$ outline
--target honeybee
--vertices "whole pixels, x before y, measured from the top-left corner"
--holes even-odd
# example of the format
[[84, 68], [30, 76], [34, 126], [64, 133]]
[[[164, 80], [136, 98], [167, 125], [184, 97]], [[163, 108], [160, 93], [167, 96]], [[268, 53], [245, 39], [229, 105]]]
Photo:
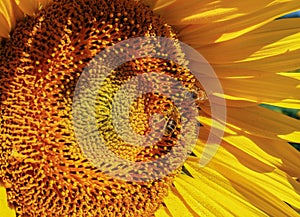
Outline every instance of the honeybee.
[[208, 99], [207, 95], [204, 90], [201, 89], [197, 87], [193, 87], [192, 89], [188, 91], [186, 96], [193, 99], [194, 101], [194, 102], [199, 109], [200, 107], [200, 105], [204, 103], [203, 102], [207, 100]]
[[177, 120], [175, 120], [170, 117], [169, 117], [166, 122], [164, 128], [164, 132], [166, 136], [171, 136], [175, 131], [178, 124], [176, 121]]
[[166, 121], [163, 130], [164, 128], [164, 135], [169, 137], [170, 136], [174, 133], [179, 124], [180, 120], [180, 116], [177, 107], [171, 107], [169, 110], [165, 111], [165, 113]]

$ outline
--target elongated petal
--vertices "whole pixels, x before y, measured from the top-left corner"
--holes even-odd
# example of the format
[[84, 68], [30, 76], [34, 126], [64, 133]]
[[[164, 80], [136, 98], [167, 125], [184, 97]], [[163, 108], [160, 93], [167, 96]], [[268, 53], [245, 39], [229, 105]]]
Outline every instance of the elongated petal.
[[242, 69], [240, 70], [246, 69], [253, 68], [254, 65], [257, 70], [259, 70], [272, 72], [279, 73], [277, 72], [287, 71], [291, 71], [295, 70], [299, 68], [299, 62], [297, 61], [300, 57], [300, 50], [288, 51], [284, 54], [280, 53], [271, 57], [268, 57], [256, 60], [245, 62], [236, 63], [228, 64], [224, 65], [227, 67], [236, 67]]
[[[265, 214], [245, 200], [242, 195], [238, 193], [235, 189], [231, 187], [229, 182], [225, 179], [210, 169], [206, 167], [201, 173], [201, 178], [197, 179], [189, 177], [185, 175], [181, 175], [175, 180], [174, 184], [177, 190], [178, 197], [183, 199], [184, 203], [189, 204], [189, 207], [197, 212], [202, 216], [238, 216], [242, 213], [247, 216], [266, 216]], [[235, 209], [231, 209], [234, 205]]]
[[39, 2], [36, 0], [16, 0], [17, 4], [21, 10], [25, 13], [29, 15], [33, 15], [39, 8]]
[[3, 14], [0, 14], [0, 37], [7, 38], [9, 38], [9, 34], [10, 30], [9, 24], [7, 20]]
[[[288, 141], [295, 142], [300, 141], [300, 121], [274, 111], [271, 111], [268, 109], [257, 106], [249, 106], [242, 109], [235, 107], [228, 107], [227, 112], [227, 122], [226, 124], [234, 127], [240, 131], [248, 134], [253, 135], [259, 136], [265, 138], [275, 139], [279, 140], [284, 139]], [[209, 108], [203, 107], [203, 110], [210, 114]], [[218, 107], [217, 103], [214, 106]], [[222, 109], [222, 107], [219, 108]]]
[[[299, 98], [300, 94], [300, 81], [296, 79], [290, 78], [285, 77], [277, 74], [269, 75], [265, 75], [249, 77], [234, 77], [234, 73], [232, 73], [232, 77], [226, 78], [221, 78], [220, 81], [225, 92], [226, 96], [231, 96], [229, 98], [237, 100], [243, 100], [253, 102], [260, 104], [275, 104], [280, 105], [281, 103], [285, 105], [290, 108], [300, 108], [300, 102]], [[286, 104], [289, 99], [290, 101], [289, 105]]]
[[231, 145], [229, 146], [225, 144], [225, 148], [232, 152], [240, 161], [246, 163], [246, 159], [241, 156], [245, 156], [242, 152], [249, 154], [251, 156], [258, 161], [264, 162], [266, 164], [271, 164], [276, 167], [281, 169], [290, 175], [294, 177], [300, 177], [300, 163], [299, 161], [300, 157], [300, 153], [289, 144], [283, 141], [273, 140], [251, 136], [239, 135], [241, 136], [227, 136], [223, 139]]
[[[219, 43], [215, 43], [209, 46], [199, 48], [199, 52], [212, 64], [222, 64], [238, 62], [250, 62], [261, 59], [269, 57], [276, 56], [280, 54], [285, 54], [300, 49], [300, 43], [299, 39], [300, 35], [300, 19], [280, 19], [271, 22], [257, 29], [232, 40], [224, 42]], [[197, 46], [196, 40], [192, 45]]]
[[[243, 134], [240, 135], [225, 135], [221, 146], [211, 162], [212, 164], [216, 163], [227, 165], [227, 167], [236, 170], [237, 174], [244, 176], [249, 175], [248, 180], [259, 179], [252, 182], [255, 183], [259, 183], [263, 187], [267, 186], [268, 181], [270, 184], [267, 190], [272, 192], [292, 204], [296, 207], [299, 207], [299, 193], [300, 189], [299, 183], [295, 181], [292, 177], [300, 177], [300, 172], [299, 165], [300, 153], [288, 144], [283, 141], [269, 139]], [[208, 130], [202, 129], [200, 134], [200, 138], [203, 143], [198, 143], [193, 152], [200, 157], [204, 154], [203, 151], [205, 150], [203, 144], [207, 138]], [[199, 160], [197, 160], [197, 164], [195, 160], [194, 167], [199, 167]], [[217, 171], [220, 166], [214, 167]], [[186, 167], [193, 175], [188, 166]], [[285, 189], [287, 186], [291, 190]]]
[[281, 72], [283, 73], [278, 73], [278, 74], [288, 77], [293, 78], [299, 80], [300, 80], [300, 72], [284, 72], [286, 73]]
[[[202, 44], [207, 44], [211, 42], [219, 42], [229, 40], [237, 37], [245, 33], [255, 29], [271, 21], [280, 16], [296, 10], [300, 8], [299, 4], [295, 1], [291, 0], [278, 0], [232, 1], [228, 0], [218, 1], [212, 1], [208, 0], [204, 1], [191, 0], [189, 1], [179, 0], [175, 1], [165, 0], [163, 1], [157, 1], [156, 5], [154, 5], [154, 10], [164, 16], [167, 22], [183, 30], [183, 26], [187, 27], [180, 34], [182, 40], [188, 41], [188, 37], [192, 37], [196, 38], [201, 37]], [[194, 25], [197, 25], [195, 29]]]
[[15, 25], [17, 20], [21, 17], [22, 17], [22, 14], [20, 10], [17, 6], [14, 0], [3, 0], [1, 1], [0, 2], [0, 37], [8, 38], [10, 32]]
[[3, 186], [0, 186], [0, 210], [1, 216], [6, 217], [15, 217], [16, 215], [15, 210], [9, 207], [7, 203], [7, 199], [6, 190]]
[[155, 213], [155, 217], [175, 217], [177, 216], [173, 216], [168, 209], [168, 208], [163, 205], [161, 205], [161, 206]]
[[[268, 104], [276, 106], [298, 109], [300, 108], [300, 100], [299, 96], [300, 86], [300, 73], [277, 73], [266, 71], [260, 71], [252, 69], [227, 68], [223, 66], [217, 66], [219, 67], [214, 67], [225, 93], [222, 97], [225, 97], [227, 105], [231, 107], [245, 107], [253, 105], [253, 103], [262, 104]], [[205, 78], [209, 80], [213, 78]]]
[[[237, 159], [230, 153], [221, 147], [218, 152], [210, 163], [206, 167], [202, 168], [199, 167], [199, 159], [192, 157], [191, 156], [185, 165], [194, 178], [202, 181], [206, 177], [210, 177], [207, 173], [207, 167], [221, 174], [218, 175], [225, 178], [229, 181], [236, 191], [243, 195], [239, 198], [247, 197], [246, 201], [248, 201], [255, 206], [272, 216], [283, 216], [288, 215], [295, 216], [295, 212], [283, 203], [283, 200], [299, 208], [300, 195], [299, 194], [299, 183], [289, 177], [283, 172], [277, 169], [270, 172], [259, 172], [252, 169], [248, 168], [237, 161]], [[219, 199], [219, 203], [225, 203], [223, 200]], [[234, 193], [235, 191], [230, 191]]]
[[[265, 172], [270, 172], [275, 168], [279, 168], [288, 174], [293, 177], [300, 177], [300, 160], [300, 154], [298, 151], [285, 141], [265, 138], [255, 136], [251, 135], [241, 132], [241, 129], [230, 127], [232, 126], [227, 126], [225, 132], [225, 137], [224, 135], [222, 146], [235, 156], [239, 161], [241, 163], [249, 168], [251, 168], [256, 171]], [[200, 131], [200, 135], [199, 139], [205, 144], [207, 140], [209, 131], [207, 124], [209, 125], [209, 121], [205, 121], [205, 119], [201, 118], [201, 122], [204, 126]], [[203, 153], [199, 148], [201, 146], [197, 145], [193, 152], [198, 156], [201, 157]], [[234, 133], [228, 133], [229, 130]]]
[[[168, 195], [164, 200], [164, 202], [172, 216], [179, 216], [194, 217], [199, 217], [199, 213], [198, 215], [196, 210], [195, 212], [194, 209], [189, 206], [191, 205], [187, 202], [184, 202], [180, 196], [176, 188], [172, 188]], [[189, 195], [192, 192], [188, 192]]]

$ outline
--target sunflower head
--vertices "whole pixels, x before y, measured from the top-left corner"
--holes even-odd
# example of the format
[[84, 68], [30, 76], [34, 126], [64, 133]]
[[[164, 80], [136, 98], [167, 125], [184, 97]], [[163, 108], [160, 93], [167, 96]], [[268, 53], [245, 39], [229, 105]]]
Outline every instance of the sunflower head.
[[[250, 2], [221, 1], [117, 0], [39, 0], [25, 1], [5, 0], [0, 5], [0, 35], [3, 39], [0, 44], [0, 180], [5, 189], [0, 189], [0, 199], [14, 209], [3, 210], [7, 215], [18, 216], [221, 216], [235, 215], [264, 216], [297, 216], [293, 208], [299, 209], [299, 154], [286, 143], [299, 141], [299, 122], [257, 106], [261, 103], [299, 108], [299, 73], [285, 73], [298, 67], [299, 45], [299, 20], [286, 21], [274, 19], [300, 6], [294, 1], [267, 0]], [[202, 62], [195, 56], [190, 59], [180, 40], [190, 45], [207, 59], [218, 76], [217, 80], [213, 73], [204, 78], [208, 85], [198, 79], [192, 70], [203, 71], [206, 67], [193, 67], [195, 62]], [[141, 47], [139, 38], [151, 38], [152, 44], [143, 47], [145, 52], [141, 57], [133, 50]], [[184, 148], [196, 145], [184, 164], [181, 154], [187, 149], [179, 149], [183, 143]], [[222, 105], [227, 102], [227, 121], [213, 117], [216, 111], [225, 114]], [[217, 91], [205, 91], [207, 86], [215, 86], [216, 82], [224, 88], [224, 94]], [[120, 61], [124, 55], [129, 60], [111, 69], [109, 64]], [[113, 160], [101, 149], [97, 138], [101, 139]], [[199, 166], [201, 156], [212, 161], [204, 167]], [[198, 125], [185, 129], [190, 120], [198, 121]], [[124, 49], [109, 49], [125, 41]], [[157, 38], [169, 39], [172, 43], [161, 43]], [[100, 74], [106, 68], [110, 69], [108, 75]], [[114, 53], [113, 58], [105, 62], [110, 53]], [[140, 165], [148, 165], [142, 170], [136, 170]], [[167, 158], [171, 152], [175, 158]], [[181, 100], [188, 97], [192, 102]], [[210, 154], [216, 154], [212, 160]], [[170, 165], [177, 166], [170, 170]]]
[[[8, 199], [19, 215], [72, 215], [76, 216], [89, 214], [93, 216], [117, 214], [121, 216], [149, 215], [155, 211], [165, 196], [176, 171], [159, 180], [143, 182], [132, 182], [124, 181], [105, 175], [106, 170], [114, 170], [119, 167], [112, 162], [99, 169], [89, 162], [78, 145], [72, 125], [72, 103], [75, 87], [82, 72], [94, 56], [107, 47], [129, 38], [143, 36], [161, 36], [175, 39], [176, 35], [172, 28], [142, 3], [129, 0], [115, 1], [83, 1], [66, 0], [53, 2], [46, 9], [42, 9], [33, 16], [27, 18], [18, 24], [11, 34], [10, 39], [3, 43], [1, 59], [1, 106], [3, 123], [1, 127], [1, 173], [2, 180], [7, 189]], [[195, 89], [197, 85], [194, 78], [187, 69], [171, 61], [155, 58], [142, 58], [123, 64], [114, 70], [104, 81], [97, 95], [96, 114], [98, 132], [105, 141], [109, 149], [119, 157], [135, 162], [148, 162], [163, 156], [177, 143], [180, 130], [180, 117], [173, 102], [165, 96], [155, 93], [145, 94], [138, 98], [131, 107], [130, 117], [133, 129], [140, 135], [146, 135], [150, 130], [148, 119], [154, 113], [161, 115], [165, 133], [159, 141], [145, 141], [151, 145], [140, 147], [122, 140], [115, 131], [112, 122], [112, 115], [110, 111], [112, 100], [119, 86], [133, 77], [150, 71], [176, 77], [180, 81], [188, 88]], [[88, 117], [85, 110], [80, 110], [80, 116], [76, 118], [84, 122]], [[180, 56], [178, 49], [174, 47], [174, 56]], [[93, 138], [89, 136], [93, 146]], [[138, 178], [140, 174], [132, 174]], [[158, 124], [162, 121], [157, 119]]]

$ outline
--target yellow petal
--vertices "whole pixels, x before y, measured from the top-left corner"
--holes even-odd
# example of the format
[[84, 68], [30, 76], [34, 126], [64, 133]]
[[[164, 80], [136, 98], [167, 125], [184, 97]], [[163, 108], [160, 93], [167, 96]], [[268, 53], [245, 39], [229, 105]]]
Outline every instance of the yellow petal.
[[299, 19], [283, 19], [274, 21], [258, 29], [233, 40], [227, 42], [219, 43], [205, 47], [201, 47], [198, 49], [200, 53], [204, 55], [213, 66], [219, 76], [230, 76], [230, 70], [235, 76], [256, 75], [260, 75], [266, 73], [275, 73], [294, 70], [300, 67], [298, 60], [300, 56], [299, 30], [300, 28], [299, 23]]
[[0, 210], [1, 216], [6, 217], [15, 217], [16, 215], [15, 210], [9, 207], [7, 201], [6, 189], [2, 186], [0, 184]]
[[[269, 57], [276, 56], [280, 54], [285, 54], [300, 49], [300, 26], [299, 19], [278, 19], [280, 20], [275, 20], [257, 29], [232, 40], [220, 43], [215, 43], [209, 46], [203, 47], [199, 47], [199, 51], [210, 63], [215, 64], [223, 64], [237, 62], [250, 62], [261, 59]], [[195, 47], [197, 47], [197, 41], [191, 44]], [[255, 64], [255, 69], [257, 69]], [[188, 41], [190, 44], [192, 43]]]
[[189, 207], [189, 205], [183, 202], [175, 188], [171, 188], [173, 189], [170, 191], [169, 190], [168, 196], [164, 199], [164, 203], [165, 203], [168, 209], [172, 216], [192, 217], [199, 217], [195, 211]]
[[296, 10], [300, 7], [292, 1], [275, 0], [254, 0], [250, 2], [242, 1], [244, 2], [225, 0], [220, 1], [214, 0], [213, 1], [209, 0], [200, 1], [194, 0], [187, 1], [181, 0], [157, 0], [153, 9], [158, 12], [162, 14], [166, 14], [168, 22], [171, 24], [177, 24], [180, 22], [187, 24], [197, 24], [216, 23], [231, 20], [235, 20], [242, 19], [250, 14], [266, 11], [268, 11], [268, 15], [260, 14], [266, 19], [273, 17], [277, 18], [278, 14], [286, 14], [287, 12]]
[[201, 175], [203, 175], [200, 179], [192, 178], [185, 175], [180, 175], [175, 179], [174, 184], [178, 193], [178, 197], [183, 199], [183, 202], [187, 204], [201, 216], [240, 216], [242, 212], [244, 216], [266, 216], [265, 214], [245, 200], [242, 195], [238, 193], [235, 189], [231, 187], [229, 182], [225, 179], [217, 174], [213, 171], [206, 167]]
[[38, 11], [39, 7], [40, 7], [39, 2], [38, 0], [16, 0], [16, 2], [19, 8], [25, 13], [29, 15], [33, 15], [34, 13]]
[[[292, 108], [300, 108], [300, 102], [299, 98], [300, 94], [300, 81], [295, 79], [286, 77], [276, 74], [269, 74], [257, 76], [241, 78], [242, 77], [234, 77], [234, 73], [232, 73], [232, 77], [226, 78], [219, 78], [226, 95], [231, 97], [231, 99], [240, 100], [244, 100], [261, 104], [279, 104], [284, 103], [287, 107]], [[218, 72], [221, 74], [223, 72]]]
[[150, 6], [152, 9], [152, 10], [156, 11], [167, 6], [176, 2], [176, 0], [142, 0], [143, 3]]
[[[227, 124], [236, 127], [239, 131], [247, 134], [254, 135], [264, 138], [267, 138], [281, 140], [281, 138], [287, 140], [291, 142], [300, 142], [300, 136], [299, 134], [300, 130], [300, 121], [295, 119], [279, 113], [259, 106], [249, 106], [242, 109], [235, 107], [227, 107]], [[202, 107], [204, 112], [210, 113], [210, 109], [206, 107]], [[215, 108], [219, 107], [216, 103]], [[220, 109], [224, 109], [221, 106]]]
[[[227, 68], [223, 66], [215, 66], [214, 69], [224, 89], [225, 93], [222, 97], [226, 97], [226, 105], [234, 107], [242, 107], [251, 106], [253, 102], [258, 104], [262, 103], [282, 107], [298, 109], [300, 108], [300, 100], [299, 96], [300, 86], [300, 73], [275, 73], [271, 71], [261, 71], [250, 69]], [[288, 77], [284, 79], [282, 76]]]
[[9, 34], [11, 27], [10, 29], [9, 24], [7, 20], [3, 14], [1, 12], [0, 17], [0, 37], [7, 38], [9, 38]]
[[[203, 116], [199, 116], [201, 117], [198, 117], [199, 122], [203, 125], [208, 126], [210, 128], [212, 126], [212, 122], [211, 118], [210, 118]], [[237, 133], [233, 130], [228, 127], [225, 127], [224, 132], [226, 132], [228, 134], [232, 135], [236, 135]], [[217, 121], [216, 121], [214, 126], [213, 127], [218, 129], [219, 130], [223, 130], [223, 124]], [[202, 131], [201, 132], [202, 134]]]
[[[300, 160], [300, 153], [288, 143], [284, 141], [264, 138], [251, 135], [240, 132], [240, 129], [232, 128], [233, 132], [234, 130], [238, 131], [234, 134], [230, 134], [226, 133], [223, 139], [222, 146], [224, 148], [234, 155], [238, 159], [240, 163], [256, 171], [265, 172], [269, 172], [274, 170], [274, 168], [279, 168], [291, 176], [296, 177], [300, 177]], [[210, 130], [205, 128], [205, 126], [200, 129], [200, 135], [199, 139], [201, 140], [202, 144], [205, 144]], [[196, 156], [201, 157], [204, 151], [201, 149], [201, 145], [198, 144], [193, 151]], [[205, 125], [205, 122], [201, 121], [201, 123]]]
[[[252, 162], [255, 164], [250, 166], [254, 167], [255, 166], [259, 166], [259, 161], [264, 163], [266, 165], [272, 165], [273, 168], [276, 167], [281, 169], [290, 175], [296, 177], [300, 177], [300, 160], [300, 153], [294, 148], [289, 144], [284, 141], [275, 140], [263, 138], [259, 138], [254, 136], [246, 135], [241, 135], [237, 136], [225, 136], [224, 141], [228, 142], [228, 144], [224, 143], [224, 147], [238, 158], [240, 162], [244, 162], [245, 165], [248, 162]], [[268, 168], [261, 166], [262, 171], [268, 171]], [[250, 155], [249, 159], [246, 158]]]
[[297, 61], [300, 57], [300, 49], [293, 51], [287, 51], [286, 53], [282, 54], [280, 53], [271, 57], [268, 57], [252, 61], [247, 62], [243, 62], [231, 64], [226, 64], [226, 67], [236, 67], [241, 69], [241, 70], [255, 67], [258, 70], [273, 72], [292, 71], [299, 68], [299, 62]]
[[300, 80], [300, 72], [284, 72], [286, 73], [281, 72], [283, 73], [278, 73], [278, 74], [288, 77], [293, 78], [299, 80]]
[[175, 217], [177, 216], [173, 216], [167, 208], [168, 207], [166, 207], [162, 205], [161, 206], [155, 213], [155, 217]]
[[9, 34], [13, 27], [15, 26], [17, 19], [21, 18], [23, 14], [22, 14], [20, 10], [17, 6], [14, 0], [3, 0], [1, 1], [0, 2], [0, 37], [8, 38], [9, 36]]
[[[300, 184], [287, 175], [283, 172], [275, 168], [272, 172], [267, 172], [265, 173], [256, 171], [241, 164], [232, 154], [221, 147], [213, 159], [206, 167], [202, 168], [199, 167], [199, 158], [191, 157], [188, 160], [185, 165], [189, 172], [193, 175], [194, 179], [198, 179], [202, 181], [205, 178], [209, 177], [207, 173], [209, 169], [213, 170], [229, 182], [234, 189], [231, 189], [231, 194], [235, 194], [240, 200], [244, 198], [256, 207], [267, 213], [271, 216], [296, 216], [296, 212], [286, 205], [283, 201], [285, 201], [297, 207], [300, 205], [300, 199], [299, 190]], [[216, 183], [220, 184], [213, 179], [210, 181], [214, 183], [210, 185], [215, 188], [213, 185]], [[220, 198], [219, 202], [225, 203]], [[218, 177], [215, 173], [212, 177]], [[237, 208], [241, 206], [233, 206]], [[196, 185], [201, 186], [201, 190], [203, 185]], [[249, 216], [255, 216], [254, 214]]]
[[269, 102], [271, 103], [266, 102], [265, 104], [269, 104], [275, 106], [288, 108], [295, 109], [299, 109], [300, 107], [299, 108], [300, 102], [300, 100], [296, 100], [284, 99], [286, 100], [282, 100], [281, 102]]
[[236, 67], [229, 67], [225, 65], [218, 65], [212, 64], [214, 69], [218, 76], [218, 78], [250, 78], [263, 76], [276, 74], [275, 72], [262, 70], [256, 70], [255, 67], [245, 69]]
[[[198, 44], [206, 45], [215, 42], [220, 42], [229, 40], [237, 37], [255, 29], [271, 21], [280, 16], [296, 10], [300, 9], [298, 2], [291, 0], [270, 0], [238, 1], [223, 0], [221, 1], [202, 1], [192, 0], [188, 1], [182, 0], [178, 0], [164, 7], [160, 7], [156, 11], [166, 18], [167, 22], [179, 28], [180, 30], [180, 39], [189, 43], [198, 40]], [[171, 2], [169, 1], [159, 1], [162, 2]]]
[[[299, 193], [300, 189], [300, 184], [291, 179], [291, 177], [300, 177], [300, 153], [287, 142], [269, 139], [243, 134], [241, 135], [225, 135], [221, 146], [211, 162], [213, 164], [217, 162], [227, 166], [246, 176], [249, 175], [249, 179], [263, 177], [266, 186], [268, 180], [275, 183], [268, 190], [282, 195], [279, 198], [283, 198], [298, 207], [300, 206], [300, 200], [296, 197], [300, 197]], [[202, 145], [199, 141], [193, 151], [200, 158], [205, 148], [204, 144], [208, 133], [204, 128], [200, 132], [200, 138], [202, 141]], [[199, 158], [194, 165], [197, 169], [199, 166]], [[293, 191], [292, 184], [295, 189], [296, 195]], [[284, 189], [289, 186], [290, 190]], [[220, 166], [216, 166], [217, 171]], [[287, 192], [290, 192], [291, 198]], [[255, 183], [259, 182], [257, 179]], [[279, 186], [282, 188], [277, 189]], [[209, 167], [212, 164], [208, 164]]]

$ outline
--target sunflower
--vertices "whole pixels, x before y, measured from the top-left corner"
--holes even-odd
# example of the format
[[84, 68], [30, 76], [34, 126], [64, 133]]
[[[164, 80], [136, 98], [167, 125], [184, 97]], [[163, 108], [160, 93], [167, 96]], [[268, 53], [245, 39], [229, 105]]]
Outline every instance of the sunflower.
[[[0, 35], [2, 39], [0, 46], [0, 70], [1, 112], [0, 145], [1, 212], [3, 216], [203, 216], [297, 216], [300, 208], [300, 160], [300, 154], [288, 142], [300, 142], [300, 121], [260, 106], [260, 104], [299, 109], [300, 105], [299, 73], [293, 71], [300, 68], [299, 18], [275, 19], [300, 8], [299, 2], [292, 0], [228, 1], [170, 0], [53, 0], [5, 0], [0, 3]], [[72, 102], [76, 84], [87, 65], [100, 51], [121, 41], [140, 36], [160, 36], [182, 41], [191, 46], [204, 56], [213, 68], [224, 90], [224, 95], [215, 94], [216, 98], [226, 98], [227, 118], [225, 124], [220, 119], [217, 125], [213, 125], [212, 109], [208, 99], [204, 97], [197, 103], [200, 132], [195, 147], [182, 166], [160, 179], [140, 182], [126, 181], [111, 176], [92, 164], [83, 153], [76, 139], [72, 119]], [[111, 98], [117, 91], [119, 86], [138, 74], [153, 71], [174, 77], [199, 97], [205, 91], [188, 69], [174, 62], [157, 58], [141, 58], [122, 64], [107, 77], [99, 93], [97, 106], [98, 131], [103, 137], [111, 151], [123, 158], [136, 162], [149, 162], [167, 154], [179, 140], [181, 129], [175, 106], [169, 98], [158, 94], [146, 94], [136, 100], [131, 107], [132, 128], [140, 135], [148, 134], [150, 127], [148, 121], [150, 115], [157, 113], [172, 124], [166, 127], [172, 128], [154, 146], [140, 147], [124, 142], [114, 130], [108, 111], [111, 107]], [[226, 126], [219, 149], [205, 166], [199, 166], [211, 129]], [[182, 52], [175, 48], [174, 55], [178, 55]], [[214, 107], [222, 106], [216, 103]]]

